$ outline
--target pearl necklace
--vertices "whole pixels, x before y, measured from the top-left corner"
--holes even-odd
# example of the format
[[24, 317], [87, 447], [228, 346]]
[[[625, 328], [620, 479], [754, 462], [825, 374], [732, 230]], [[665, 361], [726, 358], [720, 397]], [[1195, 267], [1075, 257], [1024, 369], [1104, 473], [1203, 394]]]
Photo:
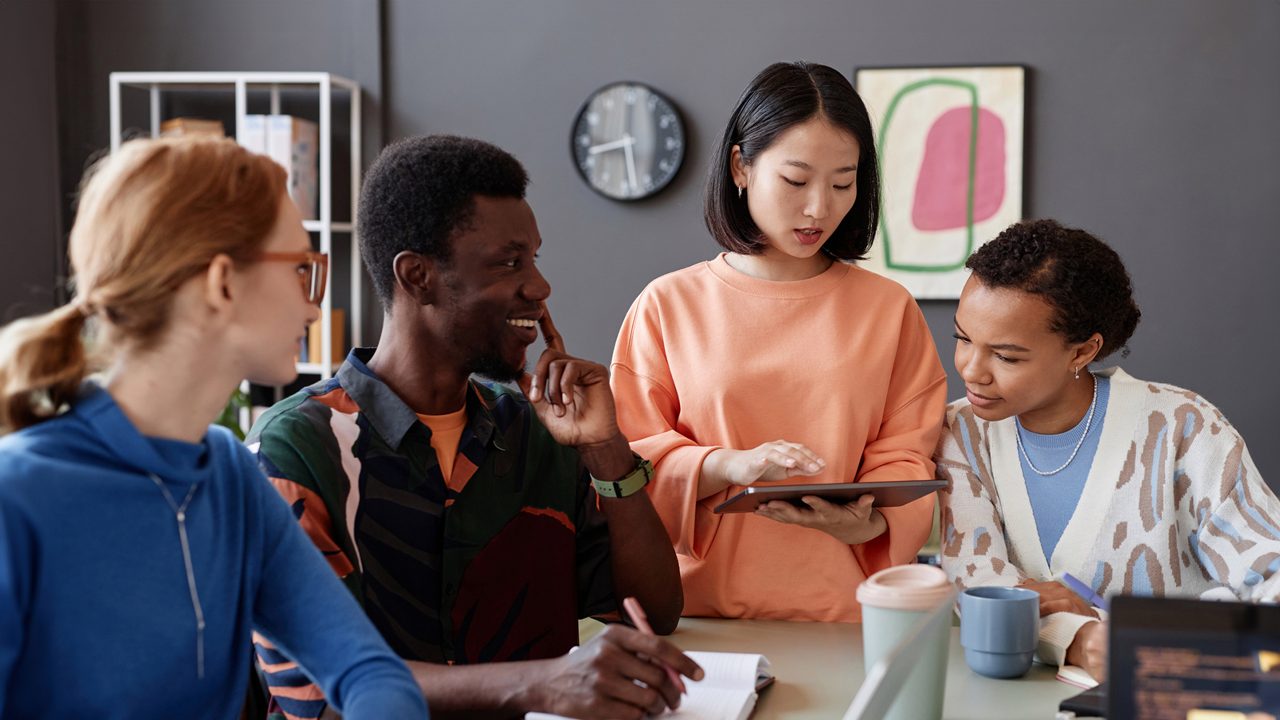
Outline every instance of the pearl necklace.
[[197, 678], [204, 678], [204, 658], [203, 635], [205, 628], [205, 620], [196, 584], [185, 522], [187, 509], [200, 483], [196, 482], [191, 487], [181, 505], [177, 504], [172, 495], [159, 477], [152, 473], [148, 473], [150, 478], [160, 490], [175, 515], [177, 522], [188, 587], [196, 619], [197, 661]]
[[1098, 382], [1090, 371], [1090, 376], [1094, 383], [1093, 388], [1093, 397], [1087, 413], [1084, 431], [1065, 463], [1053, 470], [1044, 471], [1035, 466], [1025, 449], [1022, 439], [1023, 428], [1019, 420], [1015, 417], [1017, 446], [1024, 460], [1032, 471], [1041, 476], [1049, 476], [1057, 474], [1068, 467], [1077, 455], [1089, 433], [1097, 402]]

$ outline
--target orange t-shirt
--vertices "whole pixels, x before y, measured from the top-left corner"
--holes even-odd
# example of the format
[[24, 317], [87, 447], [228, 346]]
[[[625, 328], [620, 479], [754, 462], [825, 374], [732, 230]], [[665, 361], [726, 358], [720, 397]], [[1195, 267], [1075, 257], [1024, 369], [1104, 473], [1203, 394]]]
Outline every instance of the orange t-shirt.
[[849, 546], [820, 531], [776, 522], [753, 514], [716, 515], [711, 510], [738, 489], [733, 487], [699, 501], [695, 495], [703, 459], [717, 448], [749, 449], [777, 438], [802, 443], [826, 460], [821, 475], [791, 478], [792, 483], [825, 483], [931, 479], [934, 470], [932, 458], [945, 408], [945, 374], [924, 317], [910, 294], [894, 281], [839, 261], [820, 275], [802, 281], [776, 282], [751, 277], [732, 268], [723, 255], [653, 281], [633, 304], [621, 329], [614, 353], [611, 378], [621, 428], [635, 451], [655, 463], [655, 477], [647, 488], [678, 553], [685, 595], [684, 615], [851, 622], [861, 620], [854, 590], [865, 577], [886, 566], [912, 562], [932, 527], [933, 496], [899, 508], [882, 508], [889, 530], [863, 546]]
[[436, 454], [441, 471], [446, 484], [456, 491], [460, 489], [452, 487], [451, 478], [461, 437], [467, 421], [465, 404], [460, 410], [442, 415], [433, 415], [417, 414], [418, 418], [431, 430], [430, 443]]

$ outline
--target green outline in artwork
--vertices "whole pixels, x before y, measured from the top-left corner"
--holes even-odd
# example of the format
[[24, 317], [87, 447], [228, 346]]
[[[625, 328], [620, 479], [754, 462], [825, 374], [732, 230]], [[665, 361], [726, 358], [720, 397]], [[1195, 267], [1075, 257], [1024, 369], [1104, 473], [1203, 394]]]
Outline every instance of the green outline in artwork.
[[976, 149], [978, 133], [979, 102], [977, 85], [970, 82], [948, 78], [932, 78], [908, 84], [896, 93], [889, 105], [879, 131], [877, 151], [881, 167], [887, 167], [884, 144], [886, 132], [898, 104], [906, 95], [932, 85], [943, 85], [957, 87], [969, 91], [971, 98], [971, 130], [969, 148], [968, 184], [966, 198], [966, 239], [967, 245], [960, 262], [948, 265], [925, 265], [895, 264], [892, 259], [892, 243], [887, 221], [882, 211], [881, 216], [881, 232], [884, 238], [884, 250], [886, 266], [890, 269], [913, 272], [949, 272], [962, 268], [974, 247], [974, 200], [976, 165]]

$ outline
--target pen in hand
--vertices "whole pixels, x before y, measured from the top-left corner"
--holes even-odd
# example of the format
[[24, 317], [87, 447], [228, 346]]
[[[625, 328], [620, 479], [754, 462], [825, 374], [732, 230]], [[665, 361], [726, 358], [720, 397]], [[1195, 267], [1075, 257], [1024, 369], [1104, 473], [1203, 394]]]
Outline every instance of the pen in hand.
[[1095, 592], [1091, 587], [1068, 573], [1063, 572], [1062, 580], [1066, 586], [1094, 607], [1101, 609], [1105, 611], [1109, 611], [1108, 604], [1106, 600]]
[[[623, 607], [632, 624], [641, 632], [648, 635], [655, 635], [647, 620], [647, 617], [639, 603], [634, 597], [628, 597], [623, 600]], [[660, 665], [665, 671], [675, 687], [679, 690], [682, 695], [687, 694], [687, 689], [680, 676], [673, 668], [655, 658], [654, 662]]]

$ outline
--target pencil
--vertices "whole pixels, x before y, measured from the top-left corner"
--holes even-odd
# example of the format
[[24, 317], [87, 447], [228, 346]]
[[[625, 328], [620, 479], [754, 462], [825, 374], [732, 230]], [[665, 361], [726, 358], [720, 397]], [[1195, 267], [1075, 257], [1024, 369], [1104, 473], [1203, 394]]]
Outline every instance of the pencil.
[[1062, 578], [1064, 584], [1083, 599], [1089, 602], [1093, 606], [1108, 612], [1108, 604], [1106, 600], [1095, 592], [1091, 587], [1068, 573], [1064, 572]]
[[[647, 621], [647, 617], [639, 603], [634, 597], [628, 597], [623, 600], [623, 607], [632, 623], [641, 632], [648, 635], [655, 634]], [[682, 695], [687, 694], [687, 689], [679, 675], [674, 669], [665, 663], [653, 658], [654, 662], [660, 665], [666, 672], [669, 678]]]

